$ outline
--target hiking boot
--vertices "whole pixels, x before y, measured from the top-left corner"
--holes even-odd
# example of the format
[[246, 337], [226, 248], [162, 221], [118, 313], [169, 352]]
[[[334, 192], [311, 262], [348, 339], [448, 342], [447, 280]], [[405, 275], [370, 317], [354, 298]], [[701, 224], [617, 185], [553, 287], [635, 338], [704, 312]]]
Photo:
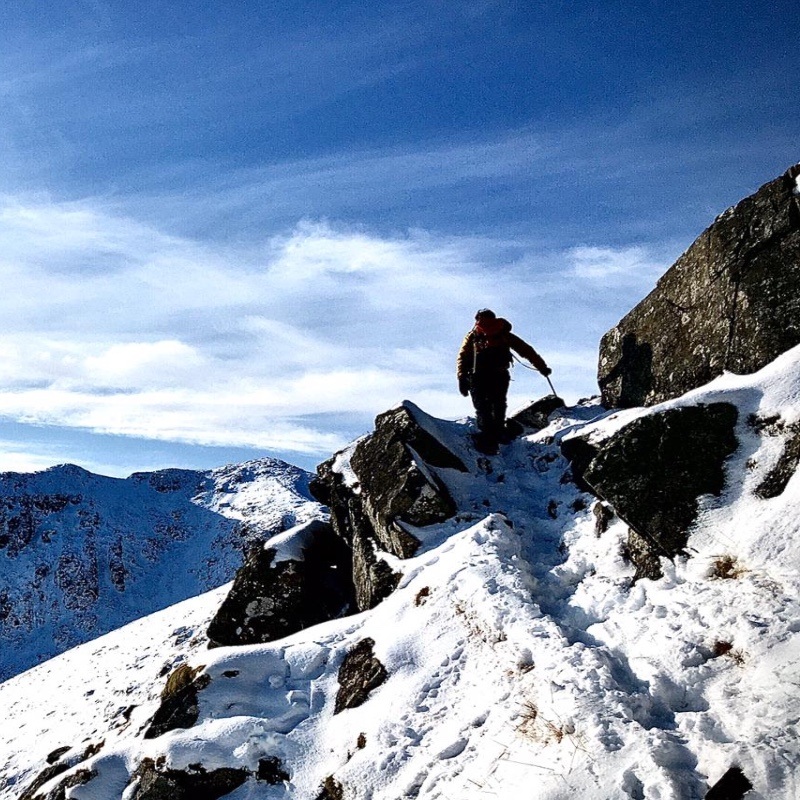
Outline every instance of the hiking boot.
[[496, 455], [499, 451], [497, 439], [484, 432], [480, 432], [473, 435], [473, 442], [477, 450], [486, 455]]

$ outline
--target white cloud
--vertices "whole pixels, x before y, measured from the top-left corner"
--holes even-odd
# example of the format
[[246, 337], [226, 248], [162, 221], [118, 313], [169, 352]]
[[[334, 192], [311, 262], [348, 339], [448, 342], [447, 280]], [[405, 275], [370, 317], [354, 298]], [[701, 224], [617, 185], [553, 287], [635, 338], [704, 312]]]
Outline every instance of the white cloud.
[[[588, 301], [563, 283], [564, 264], [572, 264], [577, 276], [588, 280], [625, 275], [647, 261], [646, 251], [579, 248], [567, 254], [537, 255], [522, 245], [477, 238], [438, 237], [418, 230], [388, 238], [320, 222], [303, 222], [285, 234], [236, 248], [183, 239], [88, 204], [25, 203], [9, 199], [0, 211], [0, 268], [5, 289], [0, 298], [5, 327], [0, 336], [0, 416], [9, 419], [162, 440], [324, 454], [344, 442], [329, 420], [341, 415], [364, 418], [366, 428], [374, 415], [408, 396], [424, 403], [432, 413], [460, 417], [471, 410], [454, 388], [454, 355], [477, 307], [488, 305], [512, 317], [516, 331], [532, 342], [561, 373], [564, 394], [584, 395], [591, 376], [580, 375], [575, 363], [586, 363], [580, 308]], [[517, 383], [534, 392], [546, 387], [519, 375]], [[566, 296], [573, 319], [564, 325]]]
[[619, 282], [629, 280], [640, 282], [650, 281], [665, 271], [666, 265], [655, 260], [647, 248], [636, 246], [617, 249], [606, 247], [581, 246], [572, 249], [568, 254], [572, 264], [572, 271], [575, 276], [592, 281], [606, 281]]
[[83, 364], [86, 382], [96, 386], [120, 388], [148, 388], [152, 386], [167, 386], [182, 382], [192, 374], [205, 369], [208, 363], [196, 349], [176, 340], [164, 340], [155, 342], [129, 342], [112, 345], [99, 355], [87, 357]]
[[50, 452], [40, 453], [34, 453], [27, 450], [19, 450], [20, 443], [0, 441], [0, 472], [31, 472], [43, 470], [53, 465], [57, 459]]

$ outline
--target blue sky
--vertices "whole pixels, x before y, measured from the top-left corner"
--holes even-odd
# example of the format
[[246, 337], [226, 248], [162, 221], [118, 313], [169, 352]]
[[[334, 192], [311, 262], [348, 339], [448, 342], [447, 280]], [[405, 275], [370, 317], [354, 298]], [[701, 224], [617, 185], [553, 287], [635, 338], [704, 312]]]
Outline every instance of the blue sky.
[[[453, 357], [476, 308], [488, 305], [507, 317], [553, 366], [555, 387], [570, 401], [594, 393], [597, 343], [717, 214], [798, 160], [796, 86], [800, 71], [796, 4], [557, 2], [124, 3], [91, 1], [56, 5], [22, 2], [3, 9], [0, 24], [0, 316], [0, 469], [33, 469], [68, 460], [111, 475], [165, 466], [205, 467], [270, 453], [308, 468], [369, 427], [375, 414], [407, 397], [442, 416], [461, 417], [471, 409], [455, 390]], [[516, 370], [511, 405], [544, 394], [547, 385], [535, 374]]]

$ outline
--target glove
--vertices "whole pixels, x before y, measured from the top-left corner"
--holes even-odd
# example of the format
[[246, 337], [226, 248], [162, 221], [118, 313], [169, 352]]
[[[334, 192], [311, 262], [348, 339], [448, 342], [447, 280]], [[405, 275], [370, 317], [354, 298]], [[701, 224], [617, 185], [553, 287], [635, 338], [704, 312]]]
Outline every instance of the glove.
[[458, 384], [460, 393], [465, 397], [469, 395], [470, 385], [470, 379], [466, 376], [462, 376], [458, 378]]
[[540, 373], [545, 377], [547, 377], [552, 374], [552, 370], [548, 366], [544, 366], [544, 367], [540, 369]]

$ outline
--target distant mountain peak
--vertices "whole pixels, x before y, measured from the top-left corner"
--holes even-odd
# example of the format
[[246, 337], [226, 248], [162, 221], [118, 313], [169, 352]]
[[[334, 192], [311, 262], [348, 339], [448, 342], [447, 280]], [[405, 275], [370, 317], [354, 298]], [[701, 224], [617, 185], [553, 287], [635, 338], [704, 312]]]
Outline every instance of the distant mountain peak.
[[303, 470], [270, 458], [204, 471], [173, 469], [136, 473], [125, 479], [96, 475], [74, 464], [58, 465], [37, 473], [0, 473], [0, 564], [4, 580], [0, 592], [1, 680], [56, 654], [147, 614], [225, 583], [233, 577], [248, 542], [263, 539], [321, 513], [307, 489], [309, 476]]

